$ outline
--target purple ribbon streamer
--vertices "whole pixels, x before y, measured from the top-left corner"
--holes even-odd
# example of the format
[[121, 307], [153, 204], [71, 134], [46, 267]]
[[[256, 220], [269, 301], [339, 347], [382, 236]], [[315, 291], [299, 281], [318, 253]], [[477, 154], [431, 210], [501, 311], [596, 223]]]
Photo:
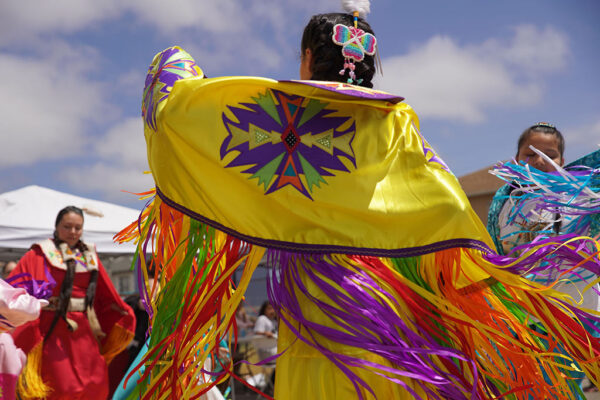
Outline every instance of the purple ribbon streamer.
[[[348, 366], [364, 368], [402, 386], [415, 398], [421, 397], [399, 377], [412, 378], [425, 392], [428, 398], [467, 399], [465, 392], [471, 392], [471, 398], [477, 398], [476, 386], [465, 387], [462, 379], [440, 369], [431, 359], [432, 355], [451, 360], [458, 360], [470, 363], [477, 377], [476, 363], [458, 350], [441, 346], [423, 331], [415, 332], [403, 321], [409, 316], [399, 314], [385, 300], [397, 303], [396, 299], [366, 273], [358, 269], [347, 268], [322, 255], [299, 255], [283, 251], [269, 250], [267, 255], [269, 265], [275, 266], [267, 282], [268, 297], [276, 309], [283, 310], [303, 327], [300, 331], [280, 313], [280, 318], [299, 339], [320, 351], [350, 379], [361, 399], [360, 385], [375, 396], [373, 390]], [[336, 353], [321, 345], [315, 335], [320, 335], [334, 342], [365, 350], [388, 361], [391, 366], [379, 364], [344, 354]], [[291, 288], [296, 288], [340, 328], [332, 328], [307, 319], [303, 314], [297, 299]], [[300, 278], [300, 271], [327, 296], [331, 303], [320, 300], [311, 294]], [[434, 392], [427, 384], [435, 385], [439, 392]], [[327, 281], [335, 282], [340, 288], [336, 288]]]

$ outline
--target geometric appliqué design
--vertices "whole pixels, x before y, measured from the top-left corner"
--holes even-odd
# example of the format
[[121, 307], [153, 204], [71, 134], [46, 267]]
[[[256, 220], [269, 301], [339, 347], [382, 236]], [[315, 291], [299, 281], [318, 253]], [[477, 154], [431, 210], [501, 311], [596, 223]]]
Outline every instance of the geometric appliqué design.
[[335, 176], [335, 172], [350, 172], [340, 158], [348, 159], [356, 169], [356, 161], [352, 144], [355, 134], [355, 122], [349, 117], [339, 116], [336, 110], [327, 108], [328, 104], [317, 100], [289, 94], [276, 90], [269, 89], [252, 98], [253, 102], [230, 105], [222, 115], [223, 121], [228, 133], [221, 146], [220, 153], [221, 159], [231, 152], [237, 156], [224, 167], [248, 166], [242, 172], [264, 189], [266, 195], [290, 186], [312, 200], [313, 191], [326, 181], [326, 177]]
[[423, 153], [427, 161], [430, 163], [438, 164], [441, 168], [447, 172], [452, 173], [448, 166], [444, 161], [422, 135], [414, 123], [412, 125], [415, 130], [419, 136], [421, 140]]

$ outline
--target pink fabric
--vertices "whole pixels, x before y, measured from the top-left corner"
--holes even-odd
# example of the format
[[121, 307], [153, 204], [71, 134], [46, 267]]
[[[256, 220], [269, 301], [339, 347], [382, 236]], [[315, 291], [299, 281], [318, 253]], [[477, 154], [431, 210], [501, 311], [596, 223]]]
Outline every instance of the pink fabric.
[[10, 334], [6, 333], [16, 327], [39, 317], [41, 307], [47, 304], [47, 300], [39, 300], [29, 295], [24, 289], [14, 288], [11, 285], [0, 279], [0, 391], [0, 398], [14, 400], [16, 397], [16, 384], [20, 373], [26, 361], [26, 355], [21, 349], [16, 347]]
[[18, 380], [18, 376], [7, 374], [0, 373], [0, 390], [3, 390], [0, 394], [0, 398], [3, 400], [16, 400], [16, 385]]
[[27, 293], [25, 289], [12, 287], [11, 285], [0, 279], [0, 332], [10, 331], [15, 327], [36, 319], [39, 317], [41, 307], [49, 303], [45, 300], [39, 300]]
[[4, 400], [5, 399], [14, 400], [16, 397], [16, 385], [19, 374], [23, 367], [26, 361], [26, 356], [22, 350], [16, 347], [11, 336], [7, 333], [0, 333], [0, 398]]

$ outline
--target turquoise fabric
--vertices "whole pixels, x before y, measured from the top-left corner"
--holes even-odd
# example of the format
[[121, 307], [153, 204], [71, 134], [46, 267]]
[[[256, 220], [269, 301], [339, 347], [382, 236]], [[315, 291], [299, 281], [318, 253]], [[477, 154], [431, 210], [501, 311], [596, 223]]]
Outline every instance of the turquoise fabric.
[[[600, 168], [600, 150], [597, 150], [569, 164], [568, 167], [573, 167], [582, 166], [592, 168]], [[595, 214], [590, 216], [590, 225], [589, 236], [596, 237], [600, 232], [600, 214]]]
[[502, 208], [509, 196], [511, 191], [511, 186], [507, 184], [498, 189], [494, 196], [488, 212], [487, 229], [493, 240], [498, 254], [504, 255], [503, 247], [500, 241], [499, 215]]
[[123, 400], [128, 399], [133, 392], [136, 387], [136, 383], [139, 378], [144, 372], [146, 366], [142, 366], [139, 370], [139, 372], [133, 375], [129, 380], [125, 387], [125, 382], [126, 378], [137, 365], [141, 363], [142, 359], [148, 351], [148, 339], [143, 346], [140, 351], [123, 378], [113, 396], [112, 400]]

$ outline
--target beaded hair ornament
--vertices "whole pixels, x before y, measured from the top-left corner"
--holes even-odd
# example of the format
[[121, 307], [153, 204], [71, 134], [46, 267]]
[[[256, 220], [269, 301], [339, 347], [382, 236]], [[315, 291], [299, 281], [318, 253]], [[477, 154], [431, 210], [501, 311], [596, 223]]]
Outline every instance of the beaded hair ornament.
[[346, 0], [342, 2], [343, 8], [354, 16], [354, 26], [349, 27], [343, 24], [336, 24], [333, 28], [332, 40], [336, 44], [342, 46], [342, 54], [344, 58], [344, 62], [343, 69], [338, 72], [343, 76], [349, 70], [349, 78], [347, 82], [351, 84], [355, 82], [360, 85], [363, 79], [356, 80], [355, 69], [355, 62], [361, 62], [364, 58], [365, 54], [370, 55], [375, 55], [377, 42], [375, 36], [358, 28], [358, 17], [360, 14], [365, 15], [370, 11], [370, 5], [368, 0]]
[[529, 129], [541, 128], [539, 127], [541, 127], [553, 129], [556, 129], [556, 126], [547, 122], [538, 122]]

